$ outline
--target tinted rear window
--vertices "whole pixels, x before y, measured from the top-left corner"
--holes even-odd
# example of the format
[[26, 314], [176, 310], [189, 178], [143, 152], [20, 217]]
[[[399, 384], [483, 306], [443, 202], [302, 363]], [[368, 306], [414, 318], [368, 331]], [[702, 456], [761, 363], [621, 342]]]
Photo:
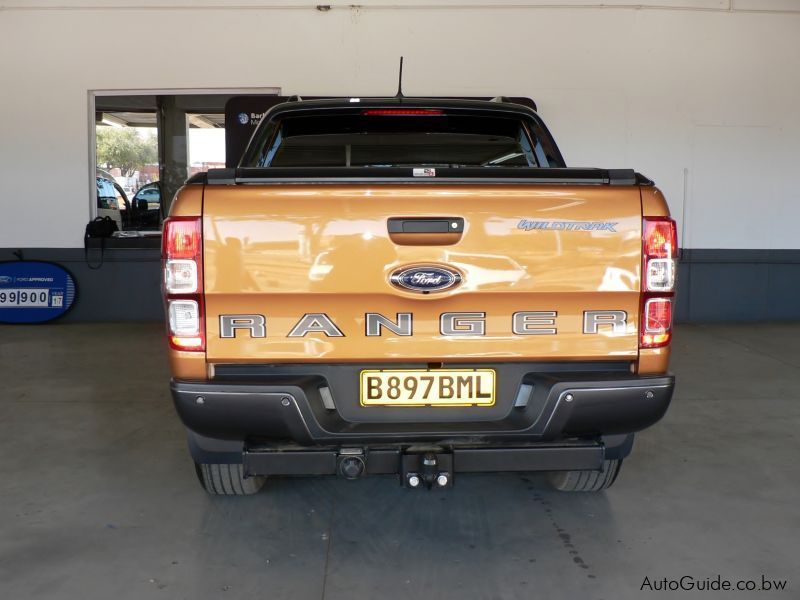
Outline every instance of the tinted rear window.
[[388, 167], [422, 166], [517, 167], [558, 166], [527, 123], [515, 115], [462, 113], [452, 114], [434, 112], [417, 115], [395, 115], [387, 108], [386, 113], [372, 114], [370, 110], [344, 113], [322, 113], [286, 116], [271, 122], [246, 155], [242, 166], [265, 167]]

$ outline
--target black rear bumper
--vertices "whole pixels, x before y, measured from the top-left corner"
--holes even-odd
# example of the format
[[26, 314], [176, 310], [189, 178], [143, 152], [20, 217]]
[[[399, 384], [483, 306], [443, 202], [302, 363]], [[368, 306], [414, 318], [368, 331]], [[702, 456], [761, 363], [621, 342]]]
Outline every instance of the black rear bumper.
[[490, 365], [496, 370], [499, 384], [497, 403], [491, 407], [363, 407], [358, 403], [357, 372], [372, 365], [279, 365], [249, 370], [238, 367], [217, 370], [217, 377], [209, 382], [171, 382], [171, 390], [178, 413], [188, 429], [203, 437], [252, 443], [313, 445], [438, 444], [465, 444], [551, 442], [571, 438], [633, 433], [652, 425], [664, 415], [673, 394], [674, 376], [636, 376], [626, 372], [601, 372], [546, 369], [547, 365], [519, 363]]

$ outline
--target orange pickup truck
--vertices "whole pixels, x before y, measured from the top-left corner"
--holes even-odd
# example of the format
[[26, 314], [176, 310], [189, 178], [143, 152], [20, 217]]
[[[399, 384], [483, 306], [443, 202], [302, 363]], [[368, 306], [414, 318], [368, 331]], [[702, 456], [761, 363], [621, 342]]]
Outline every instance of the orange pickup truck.
[[661, 192], [634, 170], [568, 169], [553, 139], [535, 110], [511, 102], [399, 98], [292, 101], [274, 107], [260, 123], [237, 169], [217, 169], [192, 177], [177, 195], [163, 230], [163, 288], [167, 315], [172, 397], [188, 433], [190, 450], [201, 483], [212, 495], [256, 493], [269, 475], [339, 475], [351, 479], [374, 474], [396, 474], [408, 488], [450, 487], [457, 473], [494, 471], [545, 472], [559, 491], [599, 491], [612, 485], [633, 445], [633, 434], [660, 420], [672, 399], [674, 379], [668, 372], [677, 252], [676, 228]]

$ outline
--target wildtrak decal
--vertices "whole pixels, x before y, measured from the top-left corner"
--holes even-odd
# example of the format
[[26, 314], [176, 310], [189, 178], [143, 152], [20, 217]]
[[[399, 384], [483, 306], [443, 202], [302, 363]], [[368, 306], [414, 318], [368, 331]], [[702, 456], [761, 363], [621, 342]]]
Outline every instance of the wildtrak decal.
[[565, 231], [603, 231], [616, 232], [615, 228], [618, 222], [591, 221], [581, 222], [555, 221], [550, 221], [521, 219], [516, 227], [525, 231], [540, 230]]

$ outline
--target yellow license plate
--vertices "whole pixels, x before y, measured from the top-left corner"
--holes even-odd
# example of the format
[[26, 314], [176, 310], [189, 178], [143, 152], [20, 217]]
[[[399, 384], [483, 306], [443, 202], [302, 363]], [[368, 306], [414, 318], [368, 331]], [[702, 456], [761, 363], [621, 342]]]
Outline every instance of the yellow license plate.
[[454, 370], [361, 370], [360, 381], [360, 401], [362, 406], [492, 406], [495, 402], [495, 371], [490, 369], [458, 369]]

